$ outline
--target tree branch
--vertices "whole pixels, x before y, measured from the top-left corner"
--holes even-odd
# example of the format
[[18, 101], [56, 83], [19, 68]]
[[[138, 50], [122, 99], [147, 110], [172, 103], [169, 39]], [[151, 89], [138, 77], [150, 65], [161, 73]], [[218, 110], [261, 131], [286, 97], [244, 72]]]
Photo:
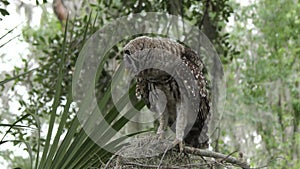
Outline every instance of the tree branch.
[[213, 158], [220, 159], [220, 162], [227, 162], [238, 166], [244, 169], [250, 169], [250, 166], [245, 162], [240, 159], [235, 158], [230, 156], [208, 150], [199, 149], [191, 147], [185, 147], [184, 150], [184, 152], [191, 154], [207, 157], [211, 157]]

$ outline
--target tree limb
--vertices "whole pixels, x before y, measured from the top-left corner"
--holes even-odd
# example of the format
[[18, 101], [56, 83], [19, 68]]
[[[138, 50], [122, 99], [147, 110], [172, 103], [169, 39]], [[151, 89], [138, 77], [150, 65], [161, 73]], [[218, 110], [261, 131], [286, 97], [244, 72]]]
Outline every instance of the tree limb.
[[250, 165], [240, 159], [235, 158], [230, 156], [208, 150], [194, 148], [192, 147], [187, 147], [187, 145], [184, 149], [184, 152], [191, 154], [207, 157], [211, 157], [216, 159], [220, 159], [220, 162], [227, 162], [238, 166], [244, 169], [250, 169]]

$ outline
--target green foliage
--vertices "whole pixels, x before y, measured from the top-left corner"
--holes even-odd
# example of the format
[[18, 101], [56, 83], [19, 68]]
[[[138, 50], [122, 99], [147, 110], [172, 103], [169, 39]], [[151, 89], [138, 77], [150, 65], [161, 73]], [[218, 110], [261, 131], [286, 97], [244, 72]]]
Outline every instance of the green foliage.
[[[32, 151], [28, 151], [31, 157], [33, 168], [80, 168], [97, 167], [101, 166], [101, 162], [108, 160], [111, 154], [98, 146], [94, 141], [89, 138], [81, 127], [75, 113], [79, 111], [76, 106], [72, 106], [73, 102], [72, 97], [71, 86], [75, 63], [81, 49], [88, 38], [97, 30], [116, 18], [134, 13], [143, 12], [165, 12], [180, 16], [202, 29], [211, 39], [228, 64], [232, 58], [231, 54], [237, 55], [236, 49], [229, 44], [229, 34], [222, 32], [225, 24], [233, 10], [226, 0], [197, 1], [193, 0], [179, 1], [126, 1], [112, 0], [110, 1], [100, 1], [87, 7], [91, 11], [91, 15], [82, 15], [70, 20], [63, 31], [58, 21], [49, 13], [44, 14], [41, 27], [34, 29], [27, 27], [24, 28], [22, 33], [24, 40], [30, 44], [31, 58], [39, 68], [32, 70], [28, 67], [30, 60], [24, 60], [26, 68], [16, 68], [16, 74], [9, 77], [0, 83], [1, 85], [13, 80], [15, 81], [15, 85], [26, 85], [28, 88], [29, 100], [20, 100], [20, 110], [23, 114], [10, 127], [6, 133], [13, 135], [18, 141], [24, 141], [32, 147]], [[121, 116], [111, 101], [110, 84], [113, 71], [108, 67], [112, 63], [119, 63], [121, 59], [119, 55], [124, 42], [121, 42], [107, 53], [107, 59], [104, 65], [100, 66], [98, 71], [99, 76], [96, 82], [97, 89], [98, 107], [105, 112], [105, 119], [115, 130], [119, 131], [127, 123], [129, 119]], [[96, 128], [98, 132], [102, 130], [101, 140], [111, 147], [119, 148], [115, 146], [125, 138], [120, 138], [112, 142], [108, 142], [113, 136], [109, 130], [107, 132], [100, 124]], [[34, 128], [34, 132], [30, 133], [15, 127], [20, 124]], [[41, 129], [44, 124], [48, 125], [48, 129], [46, 138], [41, 137]], [[53, 128], [56, 124], [59, 127], [53, 136]], [[124, 100], [121, 99], [117, 106], [124, 105]], [[137, 103], [137, 108], [142, 108], [144, 103]], [[132, 116], [133, 111], [128, 111], [126, 117]], [[224, 147], [225, 152], [229, 152], [229, 148]], [[42, 1], [35, 1], [38, 6]], [[134, 89], [131, 89], [131, 94], [133, 94]]]
[[[229, 90], [230, 102], [231, 107], [226, 108], [226, 113], [238, 110], [233, 116], [237, 116], [244, 126], [248, 126], [250, 130], [242, 134], [232, 126], [229, 132], [234, 133], [233, 136], [240, 135], [245, 139], [254, 132], [258, 134], [262, 140], [255, 144], [251, 144], [252, 147], [258, 147], [252, 150], [254, 155], [252, 159], [254, 163], [264, 165], [268, 164], [269, 168], [297, 168], [299, 155], [299, 139], [297, 135], [299, 128], [298, 103], [300, 95], [299, 80], [300, 75], [299, 52], [299, 37], [296, 35], [299, 31], [299, 23], [298, 13], [300, 9], [299, 3], [292, 1], [280, 1], [262, 0], [245, 7], [239, 7], [235, 14], [236, 21], [231, 34], [230, 40], [241, 53], [235, 56], [232, 63], [226, 67], [229, 73], [227, 81]], [[238, 146], [243, 144], [237, 142]], [[230, 121], [236, 122], [231, 119]], [[242, 148], [248, 150], [248, 148]]]

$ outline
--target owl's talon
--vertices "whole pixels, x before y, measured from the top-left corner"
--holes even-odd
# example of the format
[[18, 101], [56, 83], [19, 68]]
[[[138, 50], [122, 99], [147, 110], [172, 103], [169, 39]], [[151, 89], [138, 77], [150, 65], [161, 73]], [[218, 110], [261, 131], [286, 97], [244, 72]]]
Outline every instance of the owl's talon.
[[175, 139], [173, 142], [173, 146], [179, 145], [177, 146], [179, 146], [179, 150], [181, 154], [182, 153], [184, 149], [184, 145], [182, 141], [183, 140]]
[[156, 136], [156, 137], [158, 140], [162, 140], [165, 139], [165, 135], [164, 132], [160, 132], [162, 133], [158, 133]]

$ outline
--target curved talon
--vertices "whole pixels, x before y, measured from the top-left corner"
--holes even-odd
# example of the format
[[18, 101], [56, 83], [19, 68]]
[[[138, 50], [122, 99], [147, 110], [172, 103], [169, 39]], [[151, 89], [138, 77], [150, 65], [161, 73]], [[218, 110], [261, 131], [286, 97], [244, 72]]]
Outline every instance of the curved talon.
[[181, 154], [182, 153], [184, 149], [184, 146], [186, 145], [184, 145], [182, 140], [176, 139], [173, 141], [173, 145], [175, 146], [178, 145], [179, 146], [179, 150]]

